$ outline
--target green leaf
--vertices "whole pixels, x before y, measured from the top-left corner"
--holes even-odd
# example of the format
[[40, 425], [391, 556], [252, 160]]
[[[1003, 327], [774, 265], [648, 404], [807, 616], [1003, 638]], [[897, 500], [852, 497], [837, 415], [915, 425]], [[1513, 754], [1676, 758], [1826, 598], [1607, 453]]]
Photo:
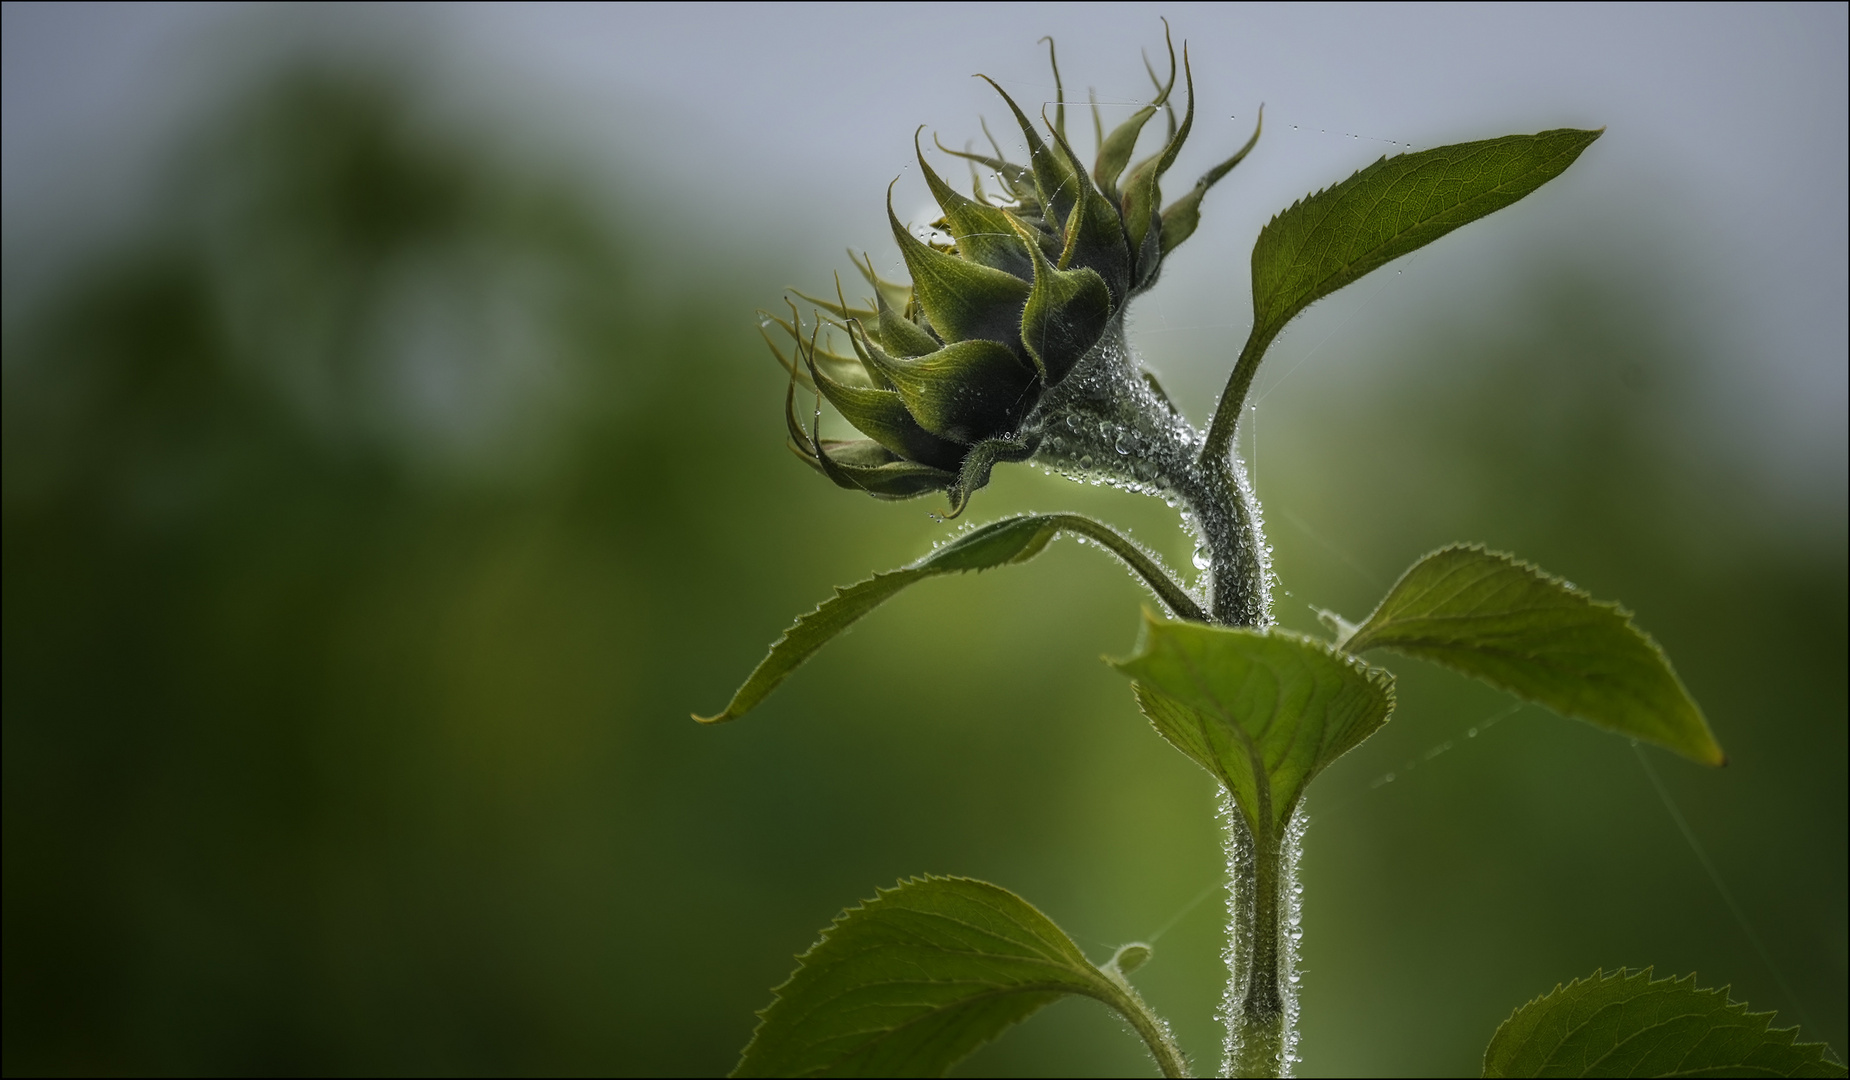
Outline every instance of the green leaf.
[[851, 586], [837, 588], [836, 595], [796, 621], [746, 679], [722, 713], [709, 717], [693, 716], [703, 724], [734, 720], [751, 710], [816, 651], [876, 607], [911, 584], [947, 573], [977, 571], [1028, 561], [1041, 552], [1057, 533], [1065, 531], [1088, 537], [1123, 561], [1178, 616], [1198, 620], [1207, 618], [1198, 605], [1147, 553], [1107, 526], [1076, 513], [1010, 517], [973, 530], [908, 567], [880, 574]]
[[1305, 307], [1396, 258], [1412, 252], [1463, 225], [1516, 202], [1565, 170], [1603, 132], [1558, 128], [1532, 135], [1516, 135], [1382, 158], [1339, 184], [1302, 200], [1272, 219], [1260, 234], [1252, 255], [1254, 339], [1268, 341]]
[[1146, 716], [1168, 741], [1216, 776], [1235, 797], [1257, 837], [1279, 836], [1308, 783], [1319, 771], [1385, 724], [1394, 705], [1393, 677], [1321, 642], [1287, 631], [1221, 627], [1164, 621], [1147, 614], [1137, 653], [1112, 665], [1135, 680], [1137, 698]]
[[1797, 1028], [1771, 1029], [1774, 1013], [1749, 1013], [1747, 1004], [1730, 1002], [1726, 990], [1697, 988], [1694, 978], [1650, 980], [1651, 969], [1635, 972], [1594, 973], [1521, 1006], [1499, 1028], [1485, 1052], [1484, 1077], [1665, 1077], [1672, 1076], [1845, 1077], [1846, 1068], [1828, 1057], [1825, 1043], [1796, 1043]]
[[776, 992], [732, 1076], [939, 1076], [976, 1049], [1065, 993], [1094, 998], [1122, 1013], [1151, 1045], [1167, 1075], [1180, 1075], [1180, 1056], [1126, 982], [1091, 964], [1070, 938], [1036, 908], [1004, 888], [967, 878], [913, 878], [844, 913], [799, 960], [799, 967]]
[[1726, 759], [1701, 713], [1655, 641], [1631, 623], [1631, 613], [1613, 603], [1597, 601], [1573, 585], [1507, 555], [1460, 544], [1424, 557], [1400, 579], [1370, 618], [1339, 644], [1353, 653], [1380, 646], [1443, 665], [1517, 695], [1623, 735], [1652, 742], [1709, 765], [1722, 765]]

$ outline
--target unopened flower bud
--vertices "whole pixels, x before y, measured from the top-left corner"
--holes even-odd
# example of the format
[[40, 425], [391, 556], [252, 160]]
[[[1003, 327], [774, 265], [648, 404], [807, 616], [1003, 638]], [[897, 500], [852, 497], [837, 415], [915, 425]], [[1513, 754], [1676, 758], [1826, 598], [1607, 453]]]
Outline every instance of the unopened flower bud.
[[[932, 227], [949, 241], [939, 245], [913, 235], [887, 205], [890, 228], [912, 282], [900, 285], [879, 278], [870, 260], [854, 260], [875, 295], [864, 307], [850, 306], [838, 287], [835, 302], [797, 294], [820, 309], [808, 329], [793, 303], [789, 322], [773, 317], [794, 344], [790, 354], [771, 346], [793, 378], [785, 407], [792, 447], [801, 458], [840, 486], [893, 500], [946, 490], [957, 515], [999, 462], [1025, 460], [1037, 450], [1040, 426], [1028, 421], [1045, 396], [1087, 361], [1133, 297], [1156, 282], [1163, 258], [1195, 230], [1201, 194], [1244, 156], [1252, 142], [1163, 211], [1159, 184], [1190, 132], [1195, 111], [1185, 49], [1182, 67], [1190, 99], [1179, 127], [1170, 100], [1177, 72], [1172, 48], [1170, 78], [1153, 100], [1107, 134], [1093, 111], [1100, 149], [1089, 171], [1079, 160], [1065, 132], [1063, 95], [1046, 135], [992, 79], [1019, 125], [1030, 160], [1026, 166], [974, 152], [944, 151], [991, 169], [1005, 197], [991, 200], [977, 179], [971, 198], [956, 191], [926, 162], [915, 133], [915, 155], [942, 215]], [[823, 439], [813, 418], [807, 427], [797, 413], [797, 383], [815, 391], [867, 438], [849, 441]], [[1167, 108], [1170, 130], [1161, 151], [1133, 167], [1129, 163], [1143, 126]]]

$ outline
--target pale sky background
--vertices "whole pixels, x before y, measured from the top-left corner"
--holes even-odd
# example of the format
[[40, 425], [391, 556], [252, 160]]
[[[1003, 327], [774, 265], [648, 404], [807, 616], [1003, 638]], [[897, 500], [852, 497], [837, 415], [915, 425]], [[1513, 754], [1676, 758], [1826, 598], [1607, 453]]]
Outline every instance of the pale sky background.
[[1605, 269], [1671, 309], [1708, 396], [1715, 437], [1791, 498], [1842, 509], [1846, 482], [1847, 106], [1845, 5], [919, 5], [864, 8], [794, 5], [497, 5], [402, 8], [7, 3], [4, 7], [3, 195], [7, 313], [82, 252], [146, 218], [164, 156], [188, 124], [282, 54], [319, 44], [398, 57], [429, 75], [438, 108], [541, 155], [644, 181], [610, 190], [666, 203], [626, 210], [647, 220], [709, 223], [688, 241], [710, 255], [753, 259], [800, 285], [847, 266], [839, 251], [850, 244], [895, 263], [879, 195], [896, 175], [900, 214], [922, 217], [926, 195], [911, 163], [910, 129], [925, 122], [954, 146], [979, 133], [978, 113], [1002, 136], [1000, 103], [972, 73], [990, 73], [1029, 107], [1053, 97], [1040, 35], [1056, 35], [1069, 97], [1095, 86], [1109, 122], [1149, 93], [1137, 49], [1160, 61], [1162, 15], [1190, 45], [1200, 105], [1195, 135], [1172, 177], [1175, 191], [1244, 141], [1263, 101], [1267, 133], [1255, 154], [1208, 198], [1203, 227], [1134, 316], [1133, 339], [1200, 418], [1248, 326], [1247, 259], [1252, 239], [1271, 213], [1386, 153], [1519, 131], [1605, 125], [1609, 131], [1568, 174], [1515, 208], [1468, 228], [1321, 306], [1284, 335], [1259, 389], [1299, 368], [1341, 378], [1360, 338], [1424, 320], [1484, 318], [1513, 302], [1539, 262]]

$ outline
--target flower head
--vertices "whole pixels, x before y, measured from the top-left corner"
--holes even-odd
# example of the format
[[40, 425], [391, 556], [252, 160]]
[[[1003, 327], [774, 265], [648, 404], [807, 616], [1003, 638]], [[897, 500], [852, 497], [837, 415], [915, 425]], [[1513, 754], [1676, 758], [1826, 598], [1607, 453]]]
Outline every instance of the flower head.
[[[1172, 46], [1169, 77], [1149, 103], [1107, 134], [1093, 105], [1097, 152], [1091, 169], [1085, 168], [1068, 139], [1057, 62], [1055, 119], [1037, 124], [991, 79], [1021, 129], [1029, 163], [1011, 163], [991, 136], [995, 156], [938, 148], [991, 169], [1003, 197], [990, 198], [973, 168], [973, 198], [948, 185], [924, 158], [915, 132], [915, 155], [941, 213], [924, 240], [902, 224], [888, 200], [889, 223], [912, 283], [900, 285], [878, 277], [869, 258], [854, 260], [874, 294], [864, 307], [850, 307], [838, 284], [835, 302], [796, 294], [821, 309], [807, 330], [793, 303], [789, 320], [773, 317], [793, 342], [793, 356], [771, 346], [793, 378], [785, 403], [792, 448], [803, 460], [841, 486], [891, 500], [947, 490], [956, 515], [998, 462], [1025, 460], [1038, 445], [1028, 420], [1045, 395], [1082, 366], [1133, 297], [1156, 283], [1164, 257], [1196, 230], [1201, 196], [1251, 150], [1259, 131], [1237, 154], [1205, 174], [1190, 191], [1162, 209], [1160, 183], [1190, 133], [1195, 113], [1186, 46], [1181, 67], [1189, 99], [1179, 125], [1171, 99], [1177, 72]], [[807, 429], [796, 412], [797, 383], [818, 392], [868, 439], [848, 441], [822, 439], [814, 419]], [[1166, 110], [1169, 130], [1160, 151], [1132, 166], [1135, 147], [1148, 121]]]

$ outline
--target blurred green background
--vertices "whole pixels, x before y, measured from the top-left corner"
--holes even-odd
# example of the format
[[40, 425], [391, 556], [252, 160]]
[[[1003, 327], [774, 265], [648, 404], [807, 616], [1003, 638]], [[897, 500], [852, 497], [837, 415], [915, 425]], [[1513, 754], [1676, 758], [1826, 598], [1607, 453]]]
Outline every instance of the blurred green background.
[[[687, 714], [716, 709], [786, 623], [840, 585], [914, 558], [947, 532], [924, 504], [879, 504], [833, 489], [780, 448], [783, 383], [749, 313], [827, 271], [773, 245], [702, 234], [648, 182], [548, 164], [487, 131], [432, 120], [415, 71], [307, 53], [255, 72], [186, 130], [147, 217], [36, 287], [9, 248], [4, 388], [4, 1068], [7, 1073], [717, 1073], [730, 1067], [769, 991], [837, 910], [911, 873], [972, 874], [1020, 891], [1101, 959], [1118, 942], [1160, 934], [1139, 982], [1204, 1070], [1218, 1063], [1220, 857], [1211, 780], [1150, 732], [1100, 655], [1127, 651], [1143, 597], [1114, 563], [1064, 542], [1027, 567], [924, 585], [864, 621], [743, 723], [703, 730]], [[1312, 631], [1311, 604], [1361, 616], [1411, 559], [1456, 538], [1514, 551], [1632, 609], [1671, 654], [1732, 758], [1717, 772], [1645, 751], [1746, 916], [1737, 923], [1625, 742], [1398, 658], [1400, 712], [1385, 730], [1318, 780], [1307, 805], [1304, 1074], [1475, 1074], [1484, 1042], [1516, 1003], [1603, 965], [1697, 974], [1846, 1046], [1846, 575], [1844, 492], [1782, 495], [1715, 435], [1682, 318], [1651, 285], [1652, 249], [1623, 264], [1459, 239], [1458, 258], [1517, 264], [1516, 302], [1465, 312], [1407, 287], [1416, 316], [1372, 324], [1402, 293], [1341, 298], [1314, 331], [1357, 362], [1319, 373], [1302, 348], [1278, 358], [1246, 440], [1276, 551], [1283, 624]], [[1090, 1002], [1058, 1004], [966, 1063], [965, 1075], [1118, 1075], [1150, 1071], [1132, 1037]], [[976, 521], [1030, 508], [1095, 512], [1186, 567], [1189, 545], [1162, 504], [1013, 468], [975, 500]], [[1180, 396], [1203, 417], [1219, 375], [1210, 356]]]

